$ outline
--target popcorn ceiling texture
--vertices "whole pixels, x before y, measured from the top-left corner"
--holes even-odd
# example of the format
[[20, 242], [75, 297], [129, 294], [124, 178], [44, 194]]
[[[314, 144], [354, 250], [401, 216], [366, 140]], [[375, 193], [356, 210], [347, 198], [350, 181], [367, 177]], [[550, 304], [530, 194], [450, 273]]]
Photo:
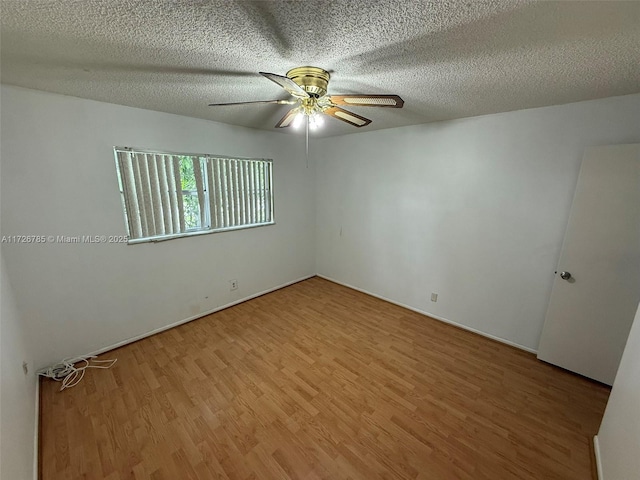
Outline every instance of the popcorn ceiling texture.
[[[1, 0], [1, 82], [90, 99], [270, 130], [286, 111], [287, 106], [271, 105], [208, 107], [208, 103], [288, 98], [285, 92], [256, 72], [264, 71], [282, 74], [295, 66], [314, 65], [332, 72], [328, 93], [393, 93], [405, 99], [404, 109], [348, 107], [374, 121], [365, 131], [640, 92], [640, 2], [419, 1], [413, 0], [266, 1], [72, 0]], [[358, 129], [329, 118], [319, 136], [357, 133]]]

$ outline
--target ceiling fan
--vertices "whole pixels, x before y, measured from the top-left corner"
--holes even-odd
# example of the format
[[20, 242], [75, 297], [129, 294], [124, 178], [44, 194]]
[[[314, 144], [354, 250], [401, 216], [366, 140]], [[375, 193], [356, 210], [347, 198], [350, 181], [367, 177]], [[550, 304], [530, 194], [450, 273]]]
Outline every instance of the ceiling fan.
[[341, 106], [354, 106], [402, 108], [404, 101], [397, 95], [369, 95], [363, 94], [341, 95], [327, 95], [327, 91], [330, 75], [326, 70], [316, 67], [304, 66], [289, 70], [285, 76], [264, 72], [258, 72], [263, 76], [279, 85], [291, 95], [293, 99], [208, 104], [211, 106], [224, 106], [254, 104], [264, 104], [295, 105], [276, 123], [275, 128], [297, 127], [306, 119], [307, 128], [315, 129], [321, 126], [323, 121], [323, 114], [327, 115], [357, 127], [363, 127], [371, 123], [370, 119], [341, 108]]

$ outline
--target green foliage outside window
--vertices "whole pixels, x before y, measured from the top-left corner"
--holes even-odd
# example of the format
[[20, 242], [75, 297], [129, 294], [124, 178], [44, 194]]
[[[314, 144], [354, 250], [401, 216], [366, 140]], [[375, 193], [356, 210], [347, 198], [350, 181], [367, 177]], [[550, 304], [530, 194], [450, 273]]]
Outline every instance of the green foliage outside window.
[[197, 229], [202, 227], [200, 224], [200, 209], [197, 194], [197, 190], [192, 158], [188, 156], [180, 156], [180, 169], [183, 198], [185, 225], [187, 229]]

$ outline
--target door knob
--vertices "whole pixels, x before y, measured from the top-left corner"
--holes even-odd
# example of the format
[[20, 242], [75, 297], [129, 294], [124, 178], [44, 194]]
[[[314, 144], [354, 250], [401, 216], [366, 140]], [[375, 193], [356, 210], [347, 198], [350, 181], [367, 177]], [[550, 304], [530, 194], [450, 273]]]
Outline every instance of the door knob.
[[560, 277], [565, 280], [569, 280], [572, 276], [570, 272], [564, 271], [563, 270], [560, 274]]

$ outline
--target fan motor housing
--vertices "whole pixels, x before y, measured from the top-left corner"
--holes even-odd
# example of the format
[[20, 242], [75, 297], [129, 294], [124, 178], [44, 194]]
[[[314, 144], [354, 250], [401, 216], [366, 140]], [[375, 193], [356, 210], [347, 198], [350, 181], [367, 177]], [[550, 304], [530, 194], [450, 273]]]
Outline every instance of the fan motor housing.
[[298, 67], [290, 70], [285, 75], [292, 80], [309, 94], [317, 98], [325, 95], [327, 92], [330, 75], [327, 71], [318, 67], [306, 66], [302, 67]]

